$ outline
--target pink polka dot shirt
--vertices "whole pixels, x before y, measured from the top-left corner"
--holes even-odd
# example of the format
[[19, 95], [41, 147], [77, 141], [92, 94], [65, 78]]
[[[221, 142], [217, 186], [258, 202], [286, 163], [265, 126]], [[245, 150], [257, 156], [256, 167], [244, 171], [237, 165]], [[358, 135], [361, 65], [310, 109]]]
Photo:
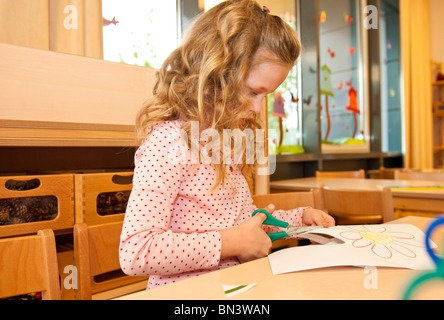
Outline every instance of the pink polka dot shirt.
[[[127, 274], [133, 276], [149, 276], [148, 288], [156, 287], [211, 271], [235, 265], [240, 262], [234, 257], [221, 260], [221, 238], [219, 230], [235, 227], [250, 217], [256, 208], [253, 204], [248, 185], [244, 177], [238, 168], [227, 165], [227, 172], [237, 189], [236, 193], [227, 182], [215, 190], [211, 190], [216, 180], [215, 168], [207, 164], [191, 164], [190, 160], [178, 161], [179, 155], [177, 146], [181, 144], [179, 121], [168, 121], [156, 125], [146, 141], [140, 146], [135, 155], [135, 166], [132, 191], [129, 199], [122, 230], [120, 248], [120, 262], [122, 270]], [[302, 225], [302, 214], [305, 207], [287, 211], [276, 210], [273, 215], [296, 226]]]

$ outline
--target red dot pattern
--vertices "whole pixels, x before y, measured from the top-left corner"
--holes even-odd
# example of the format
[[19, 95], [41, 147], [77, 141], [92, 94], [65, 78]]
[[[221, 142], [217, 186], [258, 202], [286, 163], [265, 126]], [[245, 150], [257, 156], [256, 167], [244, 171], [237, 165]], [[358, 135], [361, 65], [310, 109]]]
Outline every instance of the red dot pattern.
[[[235, 265], [239, 263], [235, 257], [221, 260], [221, 238], [219, 230], [233, 227], [249, 218], [256, 208], [253, 204], [247, 182], [238, 168], [232, 167], [227, 171], [238, 191], [233, 191], [228, 182], [216, 189], [211, 191], [216, 179], [215, 169], [210, 165], [202, 164], [192, 165], [189, 159], [184, 161], [177, 160], [183, 155], [184, 146], [180, 136], [180, 123], [175, 120], [156, 125], [148, 138], [135, 154], [135, 166], [132, 191], [129, 199], [121, 236], [120, 253], [120, 263], [123, 271], [127, 274], [133, 276], [149, 275], [148, 288], [159, 286], [201, 274], [210, 271]], [[287, 211], [275, 211], [274, 215], [294, 225], [301, 225], [303, 207]]]

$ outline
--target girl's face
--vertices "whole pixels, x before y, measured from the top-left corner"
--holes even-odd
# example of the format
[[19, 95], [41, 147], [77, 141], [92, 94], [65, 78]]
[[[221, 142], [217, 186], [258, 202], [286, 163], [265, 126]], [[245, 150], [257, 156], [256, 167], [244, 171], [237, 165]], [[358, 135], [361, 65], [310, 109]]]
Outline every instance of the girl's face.
[[279, 87], [289, 74], [291, 67], [283, 64], [268, 61], [259, 64], [252, 68], [246, 80], [246, 89], [248, 90], [251, 97], [252, 105], [251, 110], [256, 113], [260, 113], [263, 99], [269, 94], [273, 92]]

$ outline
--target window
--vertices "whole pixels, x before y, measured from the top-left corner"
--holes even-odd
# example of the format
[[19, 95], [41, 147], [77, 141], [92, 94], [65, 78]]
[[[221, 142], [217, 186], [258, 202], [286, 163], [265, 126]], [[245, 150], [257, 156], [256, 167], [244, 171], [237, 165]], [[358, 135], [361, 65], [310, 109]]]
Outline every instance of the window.
[[365, 35], [360, 22], [360, 1], [352, 0], [320, 0], [319, 4], [320, 44], [320, 101], [322, 153], [345, 152], [369, 152], [368, 133], [368, 112], [366, 76], [366, 67], [364, 51]]
[[[302, 144], [302, 136], [301, 113], [302, 96], [300, 92], [299, 80], [300, 70], [300, 62], [292, 70], [287, 78], [275, 92], [269, 95], [267, 99], [268, 111], [268, 129], [276, 132], [275, 139], [269, 140], [269, 152], [272, 154], [296, 154], [305, 153]], [[293, 29], [297, 31], [297, 21], [295, 15], [295, 1], [290, 0], [275, 1], [262, 1], [261, 3], [270, 9], [271, 14], [279, 16], [290, 25]]]
[[168, 55], [177, 47], [178, 39], [177, 14], [176, 1], [157, 1], [135, 0], [128, 1], [114, 0], [102, 0], [102, 8], [104, 23], [103, 32], [104, 54], [104, 59], [109, 61], [122, 62], [142, 66], [148, 66], [159, 68]]

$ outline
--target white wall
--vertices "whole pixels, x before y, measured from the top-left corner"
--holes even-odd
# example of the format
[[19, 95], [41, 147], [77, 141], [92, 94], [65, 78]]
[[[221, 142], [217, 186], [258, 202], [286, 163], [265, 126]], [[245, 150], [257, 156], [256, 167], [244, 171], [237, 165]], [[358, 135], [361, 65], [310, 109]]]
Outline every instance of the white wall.
[[431, 38], [432, 46], [431, 50], [432, 60], [443, 63], [444, 65], [444, 36], [442, 31], [444, 27], [444, 0], [430, 0], [430, 6], [431, 14], [430, 18], [431, 22]]

